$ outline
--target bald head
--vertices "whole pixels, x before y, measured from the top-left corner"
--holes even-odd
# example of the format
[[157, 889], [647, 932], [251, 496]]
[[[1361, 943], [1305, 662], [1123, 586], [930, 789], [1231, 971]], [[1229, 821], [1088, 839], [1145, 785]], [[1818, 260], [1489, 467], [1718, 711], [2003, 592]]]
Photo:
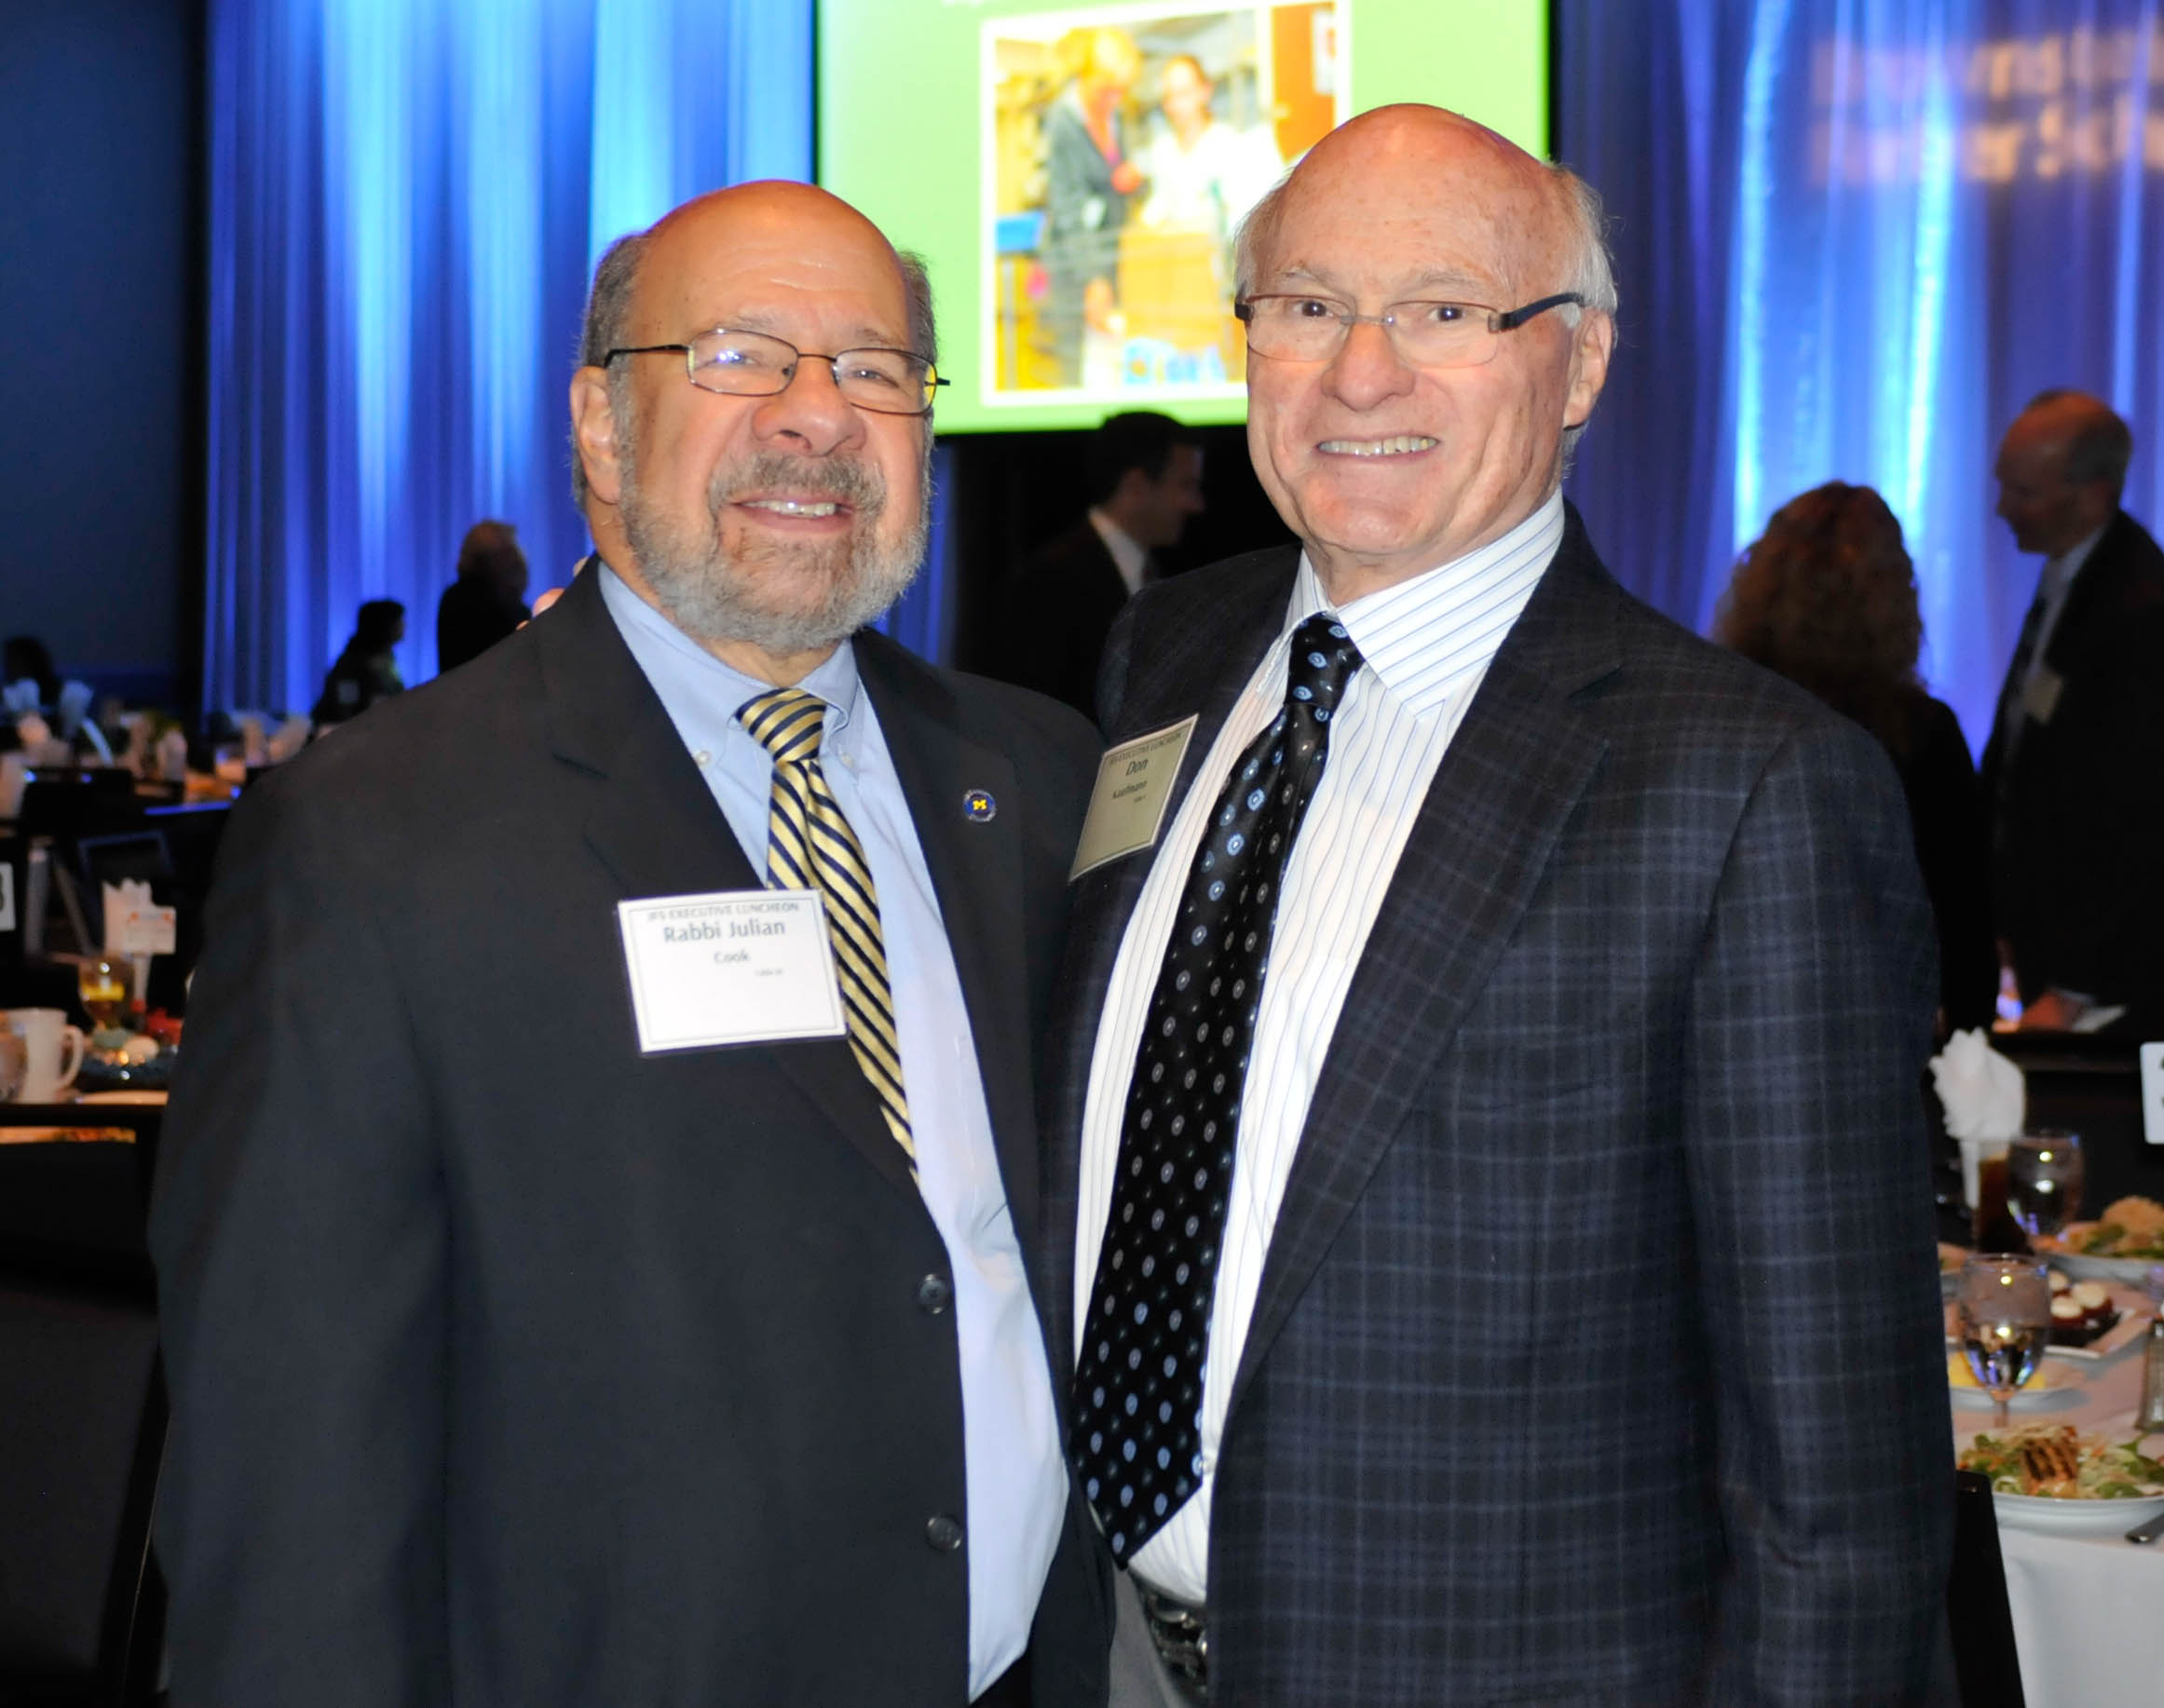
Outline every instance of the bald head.
[[1994, 468], [1999, 486], [1998, 512], [2008, 523], [2021, 550], [2059, 556], [2103, 527], [2116, 511], [2133, 444], [2127, 424], [2098, 398], [2076, 391], [2057, 388], [2038, 395], [2007, 429]]
[[[646, 231], [626, 235], [609, 247], [597, 265], [583, 321], [579, 355], [581, 366], [605, 368], [608, 351], [650, 341], [634, 330], [633, 318], [651, 307], [639, 302], [640, 291], [654, 289], [646, 278], [649, 258], [659, 251], [665, 273], [663, 287], [677, 281], [713, 244], [729, 242], [738, 230], [776, 232], [810, 244], [830, 234], [841, 252], [879, 257], [895, 270], [905, 298], [908, 348], [937, 363], [937, 336], [930, 282], [923, 262], [913, 252], [895, 250], [877, 226], [851, 205], [819, 187], [790, 181], [760, 181], [713, 191], [680, 206]], [[575, 454], [572, 468], [574, 500], [582, 510], [588, 504], [587, 474]]]
[[1518, 254], [1528, 270], [1565, 281], [1558, 286], [1585, 297], [1588, 307], [1613, 314], [1617, 300], [1602, 234], [1603, 219], [1598, 196], [1568, 169], [1540, 160], [1498, 133], [1447, 109], [1403, 102], [1365, 112], [1330, 132], [1253, 209], [1238, 233], [1236, 272], [1242, 294], [1259, 288], [1253, 281], [1278, 259], [1273, 251], [1287, 210], [1302, 197], [1341, 196], [1350, 183], [1385, 182], [1403, 205], [1449, 201], [1453, 212], [1477, 224], [1497, 251]]

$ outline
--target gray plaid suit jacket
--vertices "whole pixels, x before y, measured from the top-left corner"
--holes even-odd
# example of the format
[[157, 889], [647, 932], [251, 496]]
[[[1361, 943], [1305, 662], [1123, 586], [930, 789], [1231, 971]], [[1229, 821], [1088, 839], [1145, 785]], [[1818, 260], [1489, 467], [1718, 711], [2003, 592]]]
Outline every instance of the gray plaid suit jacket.
[[[1942, 1634], [1952, 1486], [1920, 1082], [1937, 986], [1932, 929], [1898, 782], [1874, 741], [1804, 694], [1673, 626], [1613, 583], [1572, 512], [1564, 542], [1483, 684], [1422, 807], [1338, 1022], [1277, 1223], [1217, 1467], [1209, 1570], [1215, 1702], [1285, 1708], [1458, 1704], [1886, 1704], [1923, 1700]], [[1114, 630], [1102, 679], [1101, 718], [1113, 742], [1199, 712], [1179, 795], [1284, 617], [1297, 555], [1285, 549], [1146, 589]], [[1069, 1359], [1079, 1132], [1097, 1015], [1150, 856], [1138, 854], [1080, 880], [1049, 1078], [1046, 1308]]]

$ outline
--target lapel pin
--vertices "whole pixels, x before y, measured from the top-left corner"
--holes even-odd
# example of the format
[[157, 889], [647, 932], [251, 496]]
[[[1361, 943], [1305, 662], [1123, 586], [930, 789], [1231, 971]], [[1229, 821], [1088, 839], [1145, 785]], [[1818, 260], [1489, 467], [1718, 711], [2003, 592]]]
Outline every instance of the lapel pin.
[[981, 823], [989, 821], [996, 816], [997, 803], [989, 793], [982, 789], [972, 789], [963, 793], [962, 804], [964, 814], [972, 821]]

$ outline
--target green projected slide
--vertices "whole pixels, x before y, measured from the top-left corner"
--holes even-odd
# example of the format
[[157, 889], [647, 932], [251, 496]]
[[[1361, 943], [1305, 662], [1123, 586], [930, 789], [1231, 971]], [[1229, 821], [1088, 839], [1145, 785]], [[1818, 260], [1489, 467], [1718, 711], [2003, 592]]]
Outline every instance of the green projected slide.
[[1232, 311], [1231, 238], [1241, 217], [1295, 159], [1337, 123], [1372, 106], [1417, 100], [1458, 109], [1541, 154], [1548, 143], [1547, 0], [1322, 0], [1235, 6], [1173, 0], [1082, 7], [1028, 0], [820, 0], [818, 180], [862, 209], [930, 266], [942, 332], [941, 431], [1088, 427], [1119, 408], [1157, 407], [1198, 425], [1243, 419], [1245, 346]]

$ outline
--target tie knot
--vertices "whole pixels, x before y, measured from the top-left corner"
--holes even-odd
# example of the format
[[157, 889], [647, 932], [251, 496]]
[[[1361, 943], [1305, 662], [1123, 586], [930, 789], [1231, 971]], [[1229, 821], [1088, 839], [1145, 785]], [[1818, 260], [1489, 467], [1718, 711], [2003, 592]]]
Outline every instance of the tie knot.
[[1301, 621], [1293, 634], [1287, 664], [1287, 701], [1293, 710], [1311, 712], [1318, 722], [1327, 723], [1351, 679], [1364, 660], [1342, 623], [1333, 614], [1318, 613]]
[[807, 763], [817, 756], [823, 734], [825, 702], [818, 697], [798, 688], [783, 686], [756, 697], [740, 708], [737, 717], [748, 733], [762, 744], [777, 763]]

